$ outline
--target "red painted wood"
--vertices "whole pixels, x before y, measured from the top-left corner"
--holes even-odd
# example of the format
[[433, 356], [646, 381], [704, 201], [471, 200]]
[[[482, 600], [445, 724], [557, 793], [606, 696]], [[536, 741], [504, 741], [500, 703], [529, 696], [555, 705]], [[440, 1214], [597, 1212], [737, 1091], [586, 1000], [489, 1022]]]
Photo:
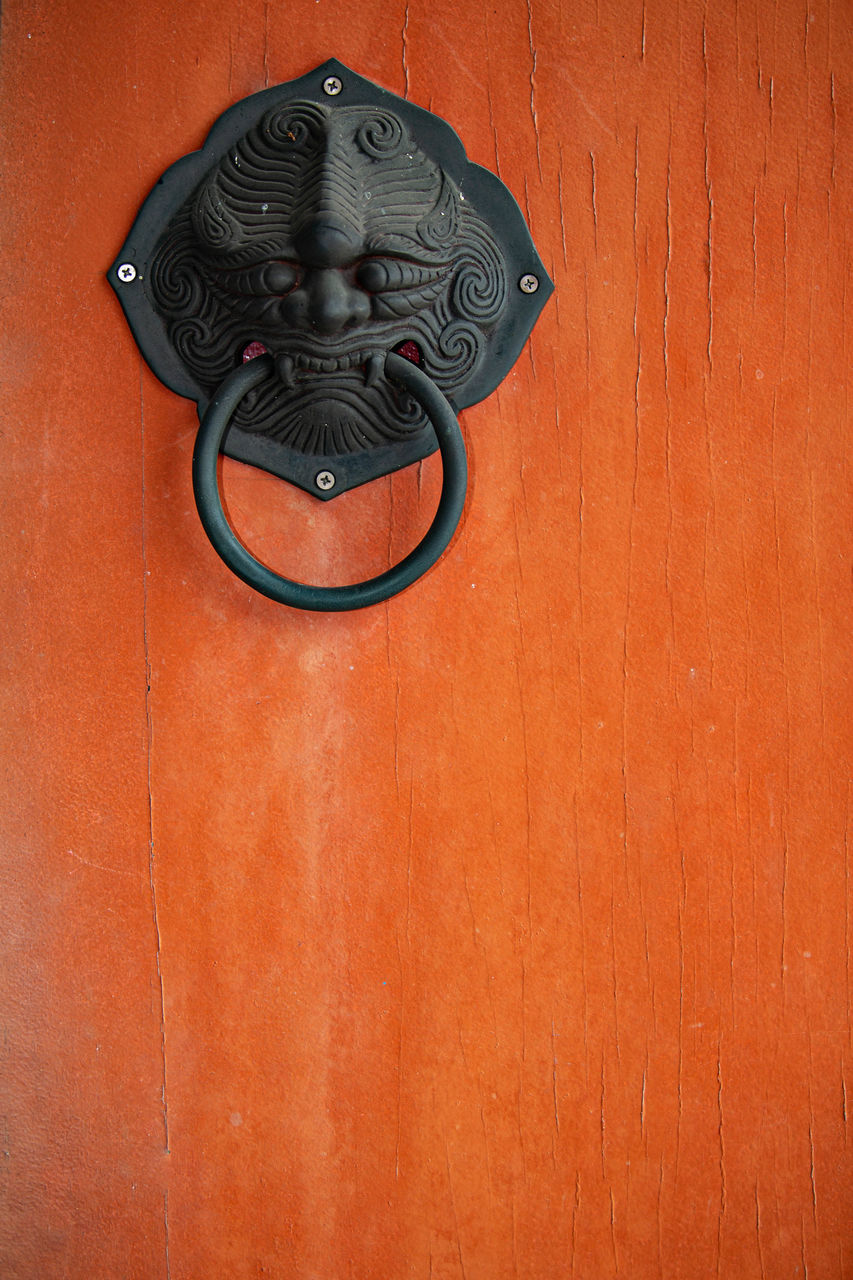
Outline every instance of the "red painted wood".
[[[15, 2], [3, 7], [5, 396], [3, 402], [4, 925], [2, 1275], [17, 1279], [116, 1277], [456, 1278], [842, 1277], [851, 1273], [849, 752], [850, 748], [849, 295], [853, 60], [845, 6], [750, 0], [720, 4], [382, 4], [283, 4]], [[355, 615], [298, 615], [253, 594], [220, 564], [198, 525], [189, 484], [194, 412], [145, 370], [103, 275], [151, 183], [235, 100], [334, 56], [455, 124], [473, 160], [498, 170], [520, 201], [558, 289], [513, 373], [492, 398], [462, 415], [473, 477], [463, 529], [438, 567], [401, 598]], [[436, 460], [325, 504], [232, 462], [222, 468], [231, 517], [258, 556], [317, 582], [356, 580], [402, 556], [429, 523], [441, 482]]]

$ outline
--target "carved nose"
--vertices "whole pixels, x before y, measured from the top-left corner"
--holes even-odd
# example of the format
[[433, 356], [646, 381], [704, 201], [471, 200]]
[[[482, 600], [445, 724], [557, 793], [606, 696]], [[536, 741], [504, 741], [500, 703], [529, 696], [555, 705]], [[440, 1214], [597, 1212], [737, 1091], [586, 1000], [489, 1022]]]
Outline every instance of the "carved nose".
[[362, 250], [359, 238], [352, 229], [334, 215], [328, 213], [312, 220], [298, 235], [295, 242], [298, 258], [307, 266], [320, 268], [345, 266], [355, 260]]
[[304, 280], [303, 289], [305, 295], [303, 315], [309, 326], [323, 334], [331, 335], [341, 331], [350, 325], [366, 321], [370, 315], [370, 302], [368, 296], [359, 288], [351, 284], [339, 270], [332, 268], [310, 271]]
[[291, 321], [327, 335], [338, 333], [350, 325], [366, 321], [370, 315], [370, 301], [364, 291], [347, 278], [347, 272], [363, 253], [363, 243], [356, 230], [332, 212], [326, 211], [312, 219], [296, 238], [295, 245], [298, 258], [305, 270], [302, 286], [289, 296], [284, 310]]

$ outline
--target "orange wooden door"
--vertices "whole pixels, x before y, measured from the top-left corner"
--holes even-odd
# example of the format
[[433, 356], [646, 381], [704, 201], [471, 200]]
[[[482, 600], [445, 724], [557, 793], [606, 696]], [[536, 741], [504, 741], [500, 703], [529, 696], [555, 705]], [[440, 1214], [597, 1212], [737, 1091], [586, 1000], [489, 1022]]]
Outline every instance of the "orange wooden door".
[[[616, 0], [269, 2], [12, 0], [3, 12], [5, 149], [3, 466], [5, 747], [2, 1275], [11, 1279], [340, 1280], [839, 1278], [853, 1274], [850, 999], [848, 410], [853, 74], [849, 4], [792, 0]], [[498, 171], [520, 201], [557, 290], [512, 374], [493, 397], [462, 415], [473, 477], [463, 527], [441, 564], [416, 586], [387, 604], [344, 616], [295, 613], [252, 593], [219, 562], [200, 529], [189, 485], [195, 413], [144, 368], [104, 275], [150, 185], [235, 100], [332, 57], [450, 120], [474, 160]], [[235, 462], [224, 465], [227, 502], [242, 537], [277, 569], [328, 584], [368, 575], [402, 556], [431, 518], [441, 476], [434, 460], [325, 505]]]

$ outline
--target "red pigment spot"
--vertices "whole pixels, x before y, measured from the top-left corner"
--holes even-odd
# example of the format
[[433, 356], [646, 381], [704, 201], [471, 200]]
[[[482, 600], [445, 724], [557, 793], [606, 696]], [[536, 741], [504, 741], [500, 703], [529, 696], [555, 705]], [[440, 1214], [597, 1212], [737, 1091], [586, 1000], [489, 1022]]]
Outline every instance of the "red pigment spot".
[[396, 354], [400, 355], [414, 364], [420, 366], [422, 362], [422, 357], [420, 349], [416, 343], [410, 339], [398, 345], [394, 350]]
[[244, 349], [242, 355], [242, 361], [245, 363], [261, 355], [267, 354], [268, 349], [260, 341], [251, 341]]

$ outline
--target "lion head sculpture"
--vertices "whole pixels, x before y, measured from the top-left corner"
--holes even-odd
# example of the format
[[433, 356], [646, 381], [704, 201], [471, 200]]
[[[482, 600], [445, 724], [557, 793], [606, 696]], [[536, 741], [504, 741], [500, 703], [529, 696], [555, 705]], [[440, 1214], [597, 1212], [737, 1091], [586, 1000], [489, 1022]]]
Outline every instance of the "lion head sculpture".
[[399, 114], [380, 106], [332, 105], [299, 100], [271, 109], [223, 155], [173, 217], [152, 261], [149, 287], [152, 302], [179, 357], [210, 396], [249, 349], [273, 354], [276, 372], [242, 404], [234, 422], [242, 431], [264, 435], [300, 453], [317, 456], [350, 454], [410, 437], [425, 428], [422, 410], [381, 376], [386, 353], [402, 345], [448, 396], [475, 372], [509, 294], [506, 270], [492, 233], [460, 188], [416, 142]]

